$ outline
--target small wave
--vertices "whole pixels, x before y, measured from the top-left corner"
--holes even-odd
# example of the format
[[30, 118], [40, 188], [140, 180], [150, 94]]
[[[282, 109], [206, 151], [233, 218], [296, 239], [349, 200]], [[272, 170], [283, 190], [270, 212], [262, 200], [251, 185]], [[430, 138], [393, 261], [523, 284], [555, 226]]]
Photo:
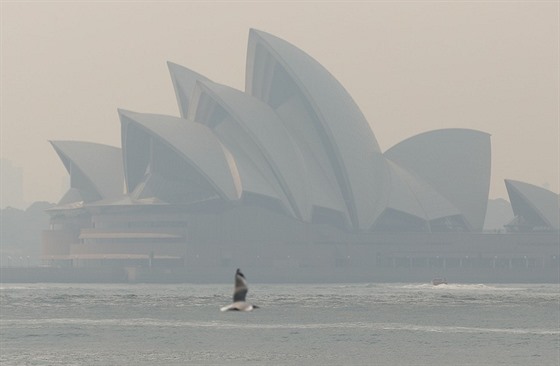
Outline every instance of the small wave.
[[39, 287], [35, 285], [31, 285], [27, 286], [17, 285], [5, 284], [1, 286], [0, 287], [0, 291], [22, 290], [45, 290], [48, 288], [46, 287]]
[[560, 330], [540, 329], [503, 328], [488, 328], [472, 327], [450, 326], [431, 326], [408, 324], [388, 324], [382, 329], [389, 330], [401, 330], [423, 332], [452, 333], [477, 333], [475, 334], [487, 333], [522, 334], [533, 335], [552, 335], [556, 336], [560, 335]]
[[291, 329], [295, 330], [302, 329], [368, 329], [382, 331], [405, 331], [433, 333], [474, 333], [478, 334], [491, 333], [538, 335], [560, 335], [560, 330], [521, 328], [493, 328], [450, 326], [424, 325], [401, 323], [346, 322], [320, 323], [244, 323], [224, 321], [181, 321], [146, 318], [118, 319], [93, 319], [60, 318], [56, 319], [16, 319], [0, 321], [0, 325], [10, 327], [23, 327], [27, 326], [34, 327], [46, 325], [103, 326], [176, 328], [180, 327], [195, 328], [240, 329]]
[[413, 284], [401, 285], [400, 288], [405, 289], [417, 289], [450, 290], [463, 290], [486, 291], [520, 291], [527, 290], [526, 288], [518, 287], [512, 287], [500, 286], [481, 284], [446, 284], [434, 285], [430, 283], [423, 283], [421, 284]]

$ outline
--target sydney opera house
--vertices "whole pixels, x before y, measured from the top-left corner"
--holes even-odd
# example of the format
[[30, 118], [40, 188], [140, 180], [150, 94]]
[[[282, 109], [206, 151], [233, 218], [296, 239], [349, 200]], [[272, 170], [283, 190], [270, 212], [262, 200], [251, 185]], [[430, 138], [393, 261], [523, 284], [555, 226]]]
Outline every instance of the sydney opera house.
[[204, 274], [212, 278], [231, 278], [232, 268], [241, 267], [265, 280], [428, 280], [437, 273], [469, 281], [482, 273], [492, 279], [554, 276], [559, 267], [558, 194], [519, 181], [505, 181], [515, 216], [503, 233], [483, 233], [483, 226], [487, 207], [491, 167], [491, 142], [489, 133], [466, 129], [442, 129], [415, 135], [382, 152], [368, 121], [343, 86], [320, 64], [297, 47], [268, 33], [252, 29], [249, 34], [244, 91], [221, 85], [185, 67], [168, 63], [180, 113], [179, 117], [118, 110], [121, 127], [121, 147], [74, 141], [54, 141], [50, 142], [70, 175], [71, 188], [49, 212], [52, 227], [43, 234], [43, 259], [47, 265], [77, 268], [125, 268], [129, 280], [149, 280], [150, 275], [194, 280]]

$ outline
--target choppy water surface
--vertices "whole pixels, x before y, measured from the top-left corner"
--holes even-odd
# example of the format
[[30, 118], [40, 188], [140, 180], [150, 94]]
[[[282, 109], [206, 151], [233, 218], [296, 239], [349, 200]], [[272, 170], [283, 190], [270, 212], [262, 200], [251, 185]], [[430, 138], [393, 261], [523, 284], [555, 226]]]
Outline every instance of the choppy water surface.
[[125, 365], [252, 364], [341, 365], [558, 365], [560, 361], [560, 294], [558, 285], [443, 285], [435, 287], [429, 284], [269, 285], [252, 284], [248, 298], [262, 308], [250, 313], [220, 312], [218, 308], [230, 302], [232, 285], [79, 285], [54, 284], [12, 285], [3, 284], [0, 289], [0, 364], [5, 365]]

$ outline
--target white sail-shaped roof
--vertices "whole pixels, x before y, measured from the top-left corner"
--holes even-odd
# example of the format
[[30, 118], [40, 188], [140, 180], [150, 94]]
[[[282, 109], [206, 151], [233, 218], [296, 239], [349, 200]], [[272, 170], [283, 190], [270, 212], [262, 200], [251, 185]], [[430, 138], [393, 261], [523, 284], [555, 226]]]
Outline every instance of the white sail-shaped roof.
[[560, 195], [546, 189], [524, 182], [506, 179], [505, 182], [515, 216], [522, 216], [530, 224], [537, 226], [539, 222], [555, 230], [560, 230]]
[[[135, 185], [129, 183], [130, 167], [137, 156], [131, 155], [127, 147], [128, 133], [128, 124], [134, 124], [152, 135], [157, 137], [178, 154], [202, 176], [221, 198], [228, 200], [236, 200], [240, 198], [241, 192], [241, 184], [238, 171], [233, 157], [227, 149], [218, 139], [210, 129], [203, 125], [175, 117], [161, 115], [136, 113], [119, 109], [119, 115], [121, 120], [125, 171], [129, 191], [133, 189]], [[149, 145], [144, 148], [149, 150]]]
[[[371, 226], [384, 207], [388, 172], [375, 137], [361, 111], [341, 84], [324, 68], [307, 54], [285, 41], [269, 34], [252, 29], [249, 36], [246, 76], [246, 91], [270, 105], [280, 114], [288, 129], [294, 135], [300, 135], [300, 144], [311, 173], [312, 184], [318, 183], [317, 179], [323, 178], [323, 185], [337, 185], [338, 192], [334, 192], [330, 195], [341, 195], [353, 226], [365, 230]], [[323, 170], [313, 175], [313, 169]], [[299, 127], [295, 122], [307, 125]]]
[[[124, 186], [124, 177], [122, 161], [122, 153], [120, 148], [97, 143], [73, 141], [50, 141], [51, 144], [61, 159], [71, 178], [71, 189], [74, 193], [71, 195], [66, 195], [66, 200], [70, 199], [70, 196], [76, 197], [81, 196], [90, 198], [86, 200], [104, 199], [114, 198], [123, 194]], [[76, 187], [81, 191], [78, 195], [75, 191]]]
[[[311, 204], [309, 196], [309, 181], [301, 152], [280, 121], [278, 116], [269, 106], [241, 91], [225, 86], [209, 82], [198, 82], [198, 91], [193, 94], [200, 99], [200, 95], [204, 93], [214, 100], [228, 113], [231, 118], [224, 118], [223, 123], [234, 123], [237, 132], [247, 135], [258, 150], [252, 155], [261, 154], [263, 159], [255, 159], [255, 162], [262, 161], [261, 171], [269, 171], [269, 174], [264, 174], [275, 181], [271, 185], [281, 190], [277, 195], [285, 197], [286, 204], [290, 206], [297, 217], [305, 221], [311, 221]], [[213, 128], [218, 135], [222, 129], [220, 125]], [[195, 106], [192, 110], [191, 118], [196, 118]]]
[[181, 117], [186, 118], [192, 92], [196, 82], [200, 80], [208, 81], [208, 79], [202, 75], [191, 70], [185, 67], [168, 61], [168, 68], [171, 76]]
[[443, 129], [419, 134], [401, 142], [385, 152], [385, 156], [407, 170], [420, 177], [434, 187], [436, 191], [444, 197], [457, 208], [468, 222], [472, 230], [481, 231], [483, 226], [485, 216], [489, 190], [491, 161], [490, 140], [490, 135], [484, 132], [466, 129]]
[[250, 136], [246, 134], [234, 117], [221, 105], [220, 100], [201, 84], [197, 83], [191, 99], [188, 118], [212, 130], [219, 140], [233, 154], [239, 173], [244, 199], [251, 195], [265, 198], [270, 201], [274, 201], [276, 206], [280, 205], [284, 211], [294, 216], [294, 212], [290, 212], [290, 206], [265, 157]]
[[459, 210], [450, 203], [447, 199], [442, 196], [431, 186], [421, 178], [407, 171], [400, 167], [394, 162], [388, 161], [391, 173], [391, 189], [388, 202], [386, 207], [412, 215], [427, 221], [460, 214]]

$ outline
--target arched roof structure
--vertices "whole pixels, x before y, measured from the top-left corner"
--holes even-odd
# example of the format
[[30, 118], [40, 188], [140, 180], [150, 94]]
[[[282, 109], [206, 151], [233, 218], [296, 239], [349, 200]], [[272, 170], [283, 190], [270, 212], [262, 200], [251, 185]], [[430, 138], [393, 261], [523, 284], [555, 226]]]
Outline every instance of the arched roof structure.
[[385, 152], [386, 157], [408, 171], [420, 177], [429, 184], [460, 211], [469, 224], [471, 230], [481, 231], [484, 223], [489, 190], [491, 161], [490, 138], [489, 133], [466, 129], [443, 129], [423, 133], [402, 141]]
[[388, 208], [395, 209], [428, 221], [450, 216], [460, 215], [462, 213], [431, 186], [421, 178], [405, 170], [392, 161], [388, 161], [391, 173], [391, 191], [387, 206]]
[[560, 196], [549, 190], [524, 182], [506, 179], [505, 183], [515, 217], [523, 217], [525, 224], [532, 227], [549, 228], [555, 230], [560, 230]]
[[[122, 151], [115, 148], [95, 148], [84, 143], [57, 142], [53, 145], [76, 183], [64, 199], [117, 205], [136, 204], [180, 204], [193, 212], [198, 208], [233, 207], [225, 202], [236, 201], [235, 205], [253, 205], [283, 213], [304, 221], [360, 231], [404, 227], [413, 230], [482, 230], [488, 197], [490, 174], [490, 136], [484, 132], [462, 129], [445, 129], [423, 133], [405, 140], [382, 154], [369, 124], [352, 98], [339, 82], [314, 59], [290, 43], [264, 32], [252, 29], [249, 34], [245, 92], [215, 83], [188, 68], [169, 62], [168, 66], [182, 118], [120, 110]], [[121, 196], [123, 181], [128, 195]]]
[[299, 143], [310, 171], [313, 186], [317, 184], [336, 186], [331, 196], [341, 196], [352, 226], [357, 229], [368, 230], [382, 210], [385, 202], [385, 193], [388, 186], [387, 169], [374, 134], [359, 108], [341, 84], [323, 67], [316, 61], [298, 48], [283, 40], [267, 33], [251, 29], [249, 36], [246, 73], [246, 92], [260, 99], [277, 111], [292, 134], [299, 137]]
[[97, 200], [114, 198], [122, 195], [124, 188], [124, 178], [122, 160], [122, 153], [120, 148], [97, 143], [74, 141], [49, 141], [59, 156], [70, 176], [70, 181], [71, 189], [65, 196], [62, 203], [70, 203], [69, 200], [77, 200], [81, 199], [87, 202], [91, 202]]
[[272, 172], [268, 163], [258, 147], [238, 124], [235, 119], [223, 106], [210, 90], [198, 84], [195, 88], [189, 109], [189, 118], [213, 132], [223, 145], [231, 152], [234, 157], [239, 174], [244, 202], [248, 201], [250, 197], [262, 202], [267, 201], [273, 208], [292, 214], [287, 199], [283, 196], [282, 191]]
[[186, 118], [188, 114], [188, 110], [190, 102], [191, 95], [197, 80], [208, 81], [210, 80], [200, 74], [185, 67], [168, 61], [167, 63], [174, 88], [181, 117]]
[[130, 111], [118, 110], [122, 126], [122, 141], [126, 183], [129, 193], [141, 182], [146, 173], [144, 169], [149, 169], [146, 162], [142, 165], [138, 165], [138, 156], [134, 153], [140, 150], [149, 150], [154, 148], [150, 145], [146, 146], [146, 140], [144, 135], [152, 136], [178, 155], [197, 173], [202, 177], [218, 196], [225, 200], [236, 200], [240, 198], [241, 192], [241, 184], [238, 171], [233, 156], [217, 138], [212, 131], [203, 125], [175, 117], [160, 115], [135, 113]]
[[390, 183], [391, 187], [386, 208], [373, 225], [371, 231], [412, 232], [467, 230], [464, 218], [459, 210], [444, 197], [437, 192], [433, 187], [418, 176], [400, 167], [394, 162], [387, 160], [390, 171]]
[[[290, 208], [297, 218], [306, 221], [311, 221], [311, 205], [309, 197], [310, 188], [305, 166], [301, 152], [280, 121], [278, 116], [270, 107], [259, 100], [236, 89], [206, 81], [199, 81], [193, 93], [193, 102], [194, 106], [190, 107], [189, 119], [209, 125], [222, 140], [236, 145], [232, 150], [245, 150], [247, 158], [250, 159], [259, 172], [277, 192], [277, 196]], [[216, 110], [222, 110], [220, 121], [212, 118]], [[214, 101], [216, 105], [211, 105], [210, 100]]]

